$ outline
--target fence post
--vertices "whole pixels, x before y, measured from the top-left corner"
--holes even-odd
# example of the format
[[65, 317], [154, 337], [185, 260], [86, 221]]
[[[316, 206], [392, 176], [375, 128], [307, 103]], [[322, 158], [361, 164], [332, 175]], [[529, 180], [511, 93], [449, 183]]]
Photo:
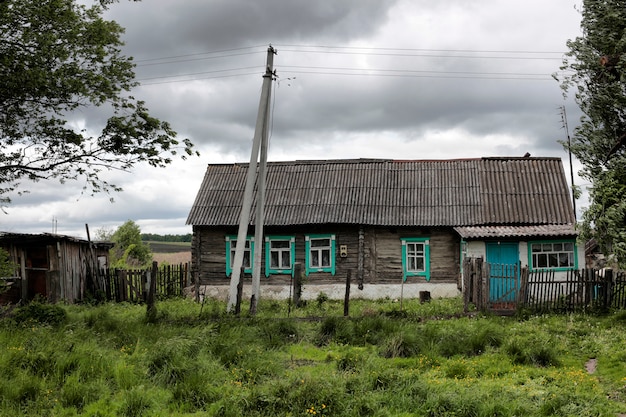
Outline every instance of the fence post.
[[471, 278], [469, 270], [470, 258], [464, 258], [463, 262], [461, 274], [462, 274], [462, 287], [464, 303], [464, 311], [466, 314], [469, 310], [469, 305], [472, 288]]
[[298, 262], [294, 264], [293, 292], [293, 297], [292, 302], [295, 307], [300, 307], [301, 303], [302, 289], [302, 264]]
[[245, 271], [245, 267], [243, 266], [242, 265], [241, 270], [239, 277], [239, 281], [237, 285], [237, 291], [235, 309], [234, 311], [236, 316], [239, 316], [241, 311], [241, 305], [243, 293], [243, 280]]
[[345, 317], [349, 316], [349, 307], [350, 297], [351, 275], [351, 270], [347, 270], [346, 281], [346, 285], [344, 301], [344, 315]]
[[518, 309], [526, 306], [527, 299], [527, 295], [529, 276], [529, 269], [526, 265], [520, 269], [520, 285], [517, 300]]
[[488, 263], [483, 264], [481, 259], [481, 276], [483, 284], [481, 287], [482, 294], [481, 295], [481, 310], [486, 310], [489, 305], [489, 298], [491, 289], [490, 288], [491, 284], [490, 276], [491, 274], [490, 269], [491, 265]]
[[603, 300], [604, 304], [603, 309], [609, 309], [611, 305], [612, 286], [613, 282], [613, 269], [606, 269], [603, 280]]
[[156, 318], [156, 306], [155, 302], [156, 284], [158, 273], [158, 264], [155, 260], [152, 265], [151, 271], [147, 271], [149, 287], [148, 286], [147, 307], [147, 313], [148, 321], [154, 321]]
[[480, 258], [475, 258], [472, 266], [473, 270], [474, 289], [474, 294], [473, 298], [477, 310], [484, 310], [483, 299], [483, 294], [484, 290], [483, 285], [483, 259], [479, 257]]
[[126, 271], [122, 270], [117, 270], [118, 284], [118, 289], [119, 301], [122, 302], [127, 300], [127, 295], [126, 297], [127, 292]]

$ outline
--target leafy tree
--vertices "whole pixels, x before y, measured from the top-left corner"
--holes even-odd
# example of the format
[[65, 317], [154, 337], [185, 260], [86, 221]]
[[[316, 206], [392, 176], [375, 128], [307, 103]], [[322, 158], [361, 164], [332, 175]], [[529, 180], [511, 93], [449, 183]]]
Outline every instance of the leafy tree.
[[[17, 264], [11, 261], [9, 253], [4, 248], [0, 248], [0, 278], [10, 277], [14, 276], [16, 272]], [[6, 292], [7, 286], [4, 280], [0, 280], [0, 293]]]
[[563, 62], [561, 76], [557, 76], [565, 93], [573, 89], [575, 98], [583, 113], [580, 124], [574, 132], [570, 149], [583, 165], [581, 176], [591, 182], [590, 205], [583, 214], [583, 237], [595, 237], [605, 251], [614, 254], [616, 260], [622, 267], [626, 267], [626, 9], [622, 0], [584, 0], [582, 6], [582, 35], [567, 43], [569, 50]]
[[183, 235], [163, 235], [148, 233], [143, 233], [141, 236], [144, 241], [170, 242], [192, 242], [192, 235], [191, 233]]
[[[113, 21], [104, 20], [101, 16], [103, 9], [114, 0], [104, 0], [90, 7], [79, 4], [77, 0], [0, 0], [0, 117], [0, 202], [7, 203], [11, 194], [26, 192], [20, 182], [54, 179], [63, 183], [68, 180], [83, 180], [85, 192], [120, 191], [119, 187], [100, 178], [103, 170], [129, 170], [142, 161], [156, 167], [166, 167], [179, 150], [182, 157], [195, 154], [192, 143], [187, 138], [179, 142], [169, 123], [150, 116], [144, 103], [127, 94], [135, 85], [132, 59], [121, 54], [123, 28]], [[69, 123], [78, 110], [100, 106], [111, 114], [100, 132], [91, 132]]]
[[142, 242], [141, 237], [141, 232], [139, 227], [133, 220], [128, 220], [112, 234], [111, 239], [115, 245], [110, 251], [110, 262], [113, 267], [118, 268], [136, 268], [148, 266], [152, 259], [152, 254], [148, 245]]
[[0, 247], [0, 277], [10, 277], [15, 275], [16, 269], [18, 265], [11, 261], [9, 253], [4, 249]]

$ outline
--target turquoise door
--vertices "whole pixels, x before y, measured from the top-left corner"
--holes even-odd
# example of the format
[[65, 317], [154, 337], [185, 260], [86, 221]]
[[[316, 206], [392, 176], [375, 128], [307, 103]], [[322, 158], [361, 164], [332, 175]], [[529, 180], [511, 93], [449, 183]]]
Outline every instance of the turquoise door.
[[488, 242], [486, 245], [486, 257], [487, 261], [490, 265], [490, 281], [489, 298], [490, 302], [511, 302], [516, 300], [516, 292], [519, 287], [519, 273], [518, 269], [519, 257], [519, 252], [518, 243], [514, 242]]

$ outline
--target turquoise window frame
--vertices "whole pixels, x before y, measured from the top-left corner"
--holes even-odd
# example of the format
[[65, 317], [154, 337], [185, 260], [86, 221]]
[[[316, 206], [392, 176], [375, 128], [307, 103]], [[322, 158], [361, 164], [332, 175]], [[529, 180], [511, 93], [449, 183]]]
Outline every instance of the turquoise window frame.
[[[231, 276], [232, 272], [232, 259], [231, 251], [235, 249], [232, 245], [232, 241], [237, 241], [237, 235], [229, 235], [225, 237], [226, 245], [226, 276]], [[250, 267], [244, 269], [244, 273], [252, 273], [254, 262], [254, 237], [250, 236], [246, 236], [246, 241], [250, 241]]]
[[[402, 248], [402, 259], [403, 279], [405, 282], [408, 277], [418, 276], [419, 277], [424, 277], [429, 282], [431, 277], [430, 272], [430, 237], [424, 238], [401, 238]], [[408, 271], [407, 247], [407, 243], [424, 243], [424, 271]]]
[[[289, 274], [293, 276], [293, 268], [295, 261], [295, 236], [265, 236], [265, 276], [268, 277], [275, 274]], [[270, 247], [272, 241], [284, 241], [287, 240], [290, 242], [289, 248], [290, 250], [290, 263], [291, 267], [288, 269], [281, 269], [271, 268], [271, 264], [270, 260], [271, 254], [271, 245]]]
[[[335, 234], [314, 234], [310, 235], [305, 235], [305, 273], [307, 277], [311, 273], [322, 272], [331, 273], [334, 277], [336, 270], [336, 251]], [[311, 257], [310, 255], [311, 249], [311, 245], [310, 241], [318, 239], [330, 239], [330, 266], [326, 267], [311, 267], [310, 264]]]
[[[578, 250], [575, 239], [555, 239], [551, 240], [542, 240], [528, 241], [527, 244], [528, 264], [531, 271], [539, 270], [562, 271], [568, 271], [578, 269]], [[557, 243], [563, 243], [561, 244], [570, 243], [573, 245], [573, 252], [574, 266], [568, 267], [535, 267], [533, 260], [532, 244], [553, 244]], [[557, 252], [551, 252], [554, 253], [559, 253]]]

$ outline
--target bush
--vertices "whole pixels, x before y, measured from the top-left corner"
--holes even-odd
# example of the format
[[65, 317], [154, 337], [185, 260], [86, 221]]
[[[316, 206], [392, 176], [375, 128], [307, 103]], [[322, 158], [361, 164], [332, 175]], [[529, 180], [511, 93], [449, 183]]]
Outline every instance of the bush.
[[119, 415], [125, 417], [142, 417], [152, 406], [152, 401], [142, 387], [138, 387], [125, 392]]
[[329, 300], [329, 298], [327, 294], [323, 292], [321, 292], [317, 294], [316, 301], [319, 308], [322, 308], [325, 303]]
[[296, 342], [300, 339], [298, 327], [293, 320], [274, 319], [276, 320], [270, 320], [259, 326], [262, 338], [262, 339], [269, 348], [278, 348], [287, 344]]
[[22, 307], [17, 308], [13, 313], [13, 319], [19, 323], [36, 322], [42, 324], [46, 324], [54, 326], [62, 324], [67, 321], [67, 313], [63, 308], [57, 305], [44, 303], [36, 300]]
[[319, 331], [318, 346], [321, 346], [333, 341], [337, 343], [350, 343], [354, 336], [353, 327], [351, 321], [347, 318], [331, 316], [326, 318], [322, 321], [321, 326]]
[[383, 344], [381, 350], [381, 355], [386, 358], [394, 358], [398, 357], [407, 358], [417, 356], [421, 353], [422, 349], [421, 343], [417, 336], [413, 333], [405, 332], [399, 332], [387, 339]]
[[504, 350], [511, 359], [514, 364], [526, 365], [549, 366], [558, 366], [560, 363], [557, 353], [548, 340], [540, 340], [536, 338], [531, 338], [518, 336], [510, 339], [504, 347]]

